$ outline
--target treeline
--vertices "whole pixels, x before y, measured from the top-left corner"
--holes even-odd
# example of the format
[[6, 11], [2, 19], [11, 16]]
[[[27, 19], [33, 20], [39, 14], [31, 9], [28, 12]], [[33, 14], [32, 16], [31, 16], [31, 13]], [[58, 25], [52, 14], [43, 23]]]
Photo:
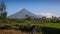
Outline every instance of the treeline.
[[13, 21], [19, 23], [26, 23], [24, 22], [28, 23], [27, 22], [34, 24], [45, 23], [60, 23], [60, 17], [55, 17], [53, 16], [52, 18], [48, 18], [44, 17], [40, 18], [34, 18], [28, 17], [25, 19], [8, 19], [9, 21]]

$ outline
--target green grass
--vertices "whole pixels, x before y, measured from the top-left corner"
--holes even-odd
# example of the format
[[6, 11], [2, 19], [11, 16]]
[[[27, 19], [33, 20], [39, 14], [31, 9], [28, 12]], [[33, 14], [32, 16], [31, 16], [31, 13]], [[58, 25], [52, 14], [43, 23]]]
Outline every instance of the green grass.
[[[2, 23], [2, 22], [5, 22], [4, 20], [2, 21], [2, 20], [0, 20], [0, 27], [5, 25], [5, 24], [9, 24], [10, 26], [13, 26], [17, 24], [19, 27], [20, 25], [26, 25], [27, 26], [29, 23], [31, 26], [36, 25], [41, 27], [52, 27], [52, 28], [59, 28], [60, 29], [60, 23], [43, 23], [43, 24], [31, 24], [31, 22], [30, 21], [24, 21], [24, 23], [18, 23], [14, 21], [10, 21], [9, 23]], [[27, 25], [26, 25], [27, 24]]]
[[[30, 24], [31, 26], [34, 26], [35, 25], [35, 26], [40, 26], [40, 27], [52, 27], [52, 28], [59, 28], [60, 29], [60, 23], [44, 23], [44, 24]], [[8, 23], [10, 26], [13, 26], [17, 24], [19, 27], [20, 25], [25, 25], [26, 23]], [[0, 23], [0, 27], [6, 24], [6, 23]], [[28, 24], [27, 25], [28, 25]]]
[[60, 29], [60, 23], [45, 23], [43, 24], [32, 24], [32, 26], [35, 25], [42, 27], [47, 27], [58, 28]]

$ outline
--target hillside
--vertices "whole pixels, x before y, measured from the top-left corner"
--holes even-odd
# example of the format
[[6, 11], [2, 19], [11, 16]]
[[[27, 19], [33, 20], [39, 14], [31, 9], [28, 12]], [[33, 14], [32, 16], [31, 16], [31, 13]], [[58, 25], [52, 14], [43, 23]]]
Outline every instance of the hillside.
[[16, 13], [8, 17], [11, 18], [22, 19], [29, 17], [36, 18], [40, 18], [40, 17], [32, 13], [26, 9], [25, 8]]

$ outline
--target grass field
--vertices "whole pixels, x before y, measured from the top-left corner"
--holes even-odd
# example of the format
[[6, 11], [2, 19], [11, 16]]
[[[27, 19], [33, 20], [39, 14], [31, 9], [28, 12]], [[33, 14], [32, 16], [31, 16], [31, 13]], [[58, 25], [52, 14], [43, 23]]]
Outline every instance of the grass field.
[[[58, 28], [60, 29], [60, 23], [45, 23], [43, 24], [30, 24], [30, 26], [35, 26], [33, 25], [37, 26], [42, 27], [47, 27]], [[10, 26], [18, 25], [18, 26], [22, 25], [26, 25], [27, 26], [29, 24], [21, 23], [8, 23]], [[0, 27], [6, 24], [7, 23], [2, 23], [2, 25], [0, 22]]]
[[47, 27], [58, 28], [60, 29], [60, 23], [45, 23], [43, 24], [32, 24], [32, 26], [35, 25], [42, 27]]

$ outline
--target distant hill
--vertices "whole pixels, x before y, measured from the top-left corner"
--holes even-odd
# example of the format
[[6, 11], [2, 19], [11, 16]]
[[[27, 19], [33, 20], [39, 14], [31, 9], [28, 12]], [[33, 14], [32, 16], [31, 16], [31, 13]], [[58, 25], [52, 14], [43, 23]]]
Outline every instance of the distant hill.
[[28, 17], [29, 16], [35, 18], [40, 18], [40, 17], [32, 13], [26, 9], [25, 8], [21, 10], [15, 14], [14, 14], [10, 16], [9, 17], [9, 18], [13, 18], [14, 20], [14, 18], [19, 19], [24, 19]]

